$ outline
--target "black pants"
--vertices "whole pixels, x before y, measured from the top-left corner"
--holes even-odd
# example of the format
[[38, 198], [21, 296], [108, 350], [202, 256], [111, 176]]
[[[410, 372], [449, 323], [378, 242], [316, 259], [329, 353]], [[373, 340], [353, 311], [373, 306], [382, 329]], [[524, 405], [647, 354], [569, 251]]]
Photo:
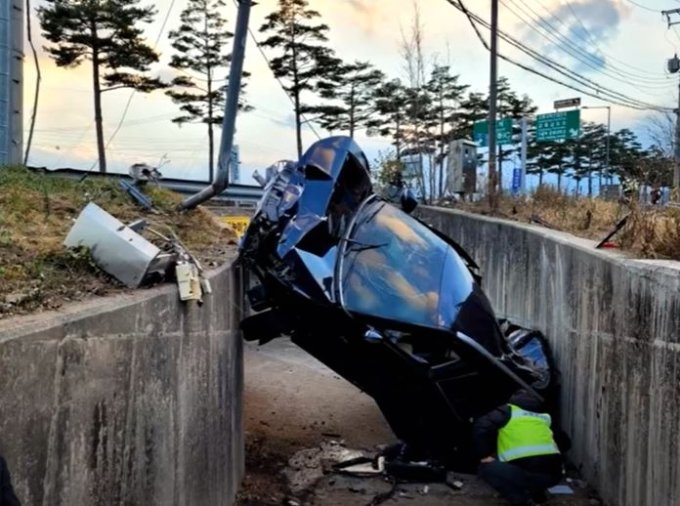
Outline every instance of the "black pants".
[[501, 494], [512, 505], [521, 505], [526, 503], [531, 499], [539, 495], [546, 489], [558, 484], [562, 475], [555, 472], [545, 474], [528, 471], [517, 465], [507, 462], [495, 461], [481, 464], [479, 468], [479, 476]]
[[20, 503], [13, 490], [11, 483], [10, 474], [5, 459], [0, 455], [0, 506], [20, 506]]

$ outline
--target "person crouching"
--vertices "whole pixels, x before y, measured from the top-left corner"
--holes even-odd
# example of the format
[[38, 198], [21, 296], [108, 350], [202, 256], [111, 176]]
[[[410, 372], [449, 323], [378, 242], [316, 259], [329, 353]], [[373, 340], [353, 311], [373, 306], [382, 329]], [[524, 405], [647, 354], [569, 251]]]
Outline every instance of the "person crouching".
[[528, 506], [546, 501], [545, 490], [559, 483], [562, 476], [562, 458], [551, 429], [551, 418], [549, 414], [541, 412], [541, 402], [528, 391], [521, 389], [513, 394], [508, 403], [501, 406], [477, 419], [473, 425], [473, 435], [476, 452], [480, 460], [479, 476], [496, 490], [513, 506]]

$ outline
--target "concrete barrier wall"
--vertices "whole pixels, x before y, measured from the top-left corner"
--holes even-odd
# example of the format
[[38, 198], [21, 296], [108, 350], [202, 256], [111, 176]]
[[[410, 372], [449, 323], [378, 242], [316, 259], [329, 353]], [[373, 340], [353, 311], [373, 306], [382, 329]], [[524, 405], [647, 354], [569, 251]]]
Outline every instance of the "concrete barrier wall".
[[563, 425], [574, 441], [570, 458], [597, 489], [608, 506], [680, 506], [680, 262], [628, 260], [622, 254], [595, 250], [594, 242], [532, 226], [446, 210], [426, 208], [418, 211], [420, 217], [457, 240], [478, 262], [484, 276], [483, 286], [499, 314], [546, 333], [553, 347], [562, 376]]
[[212, 272], [213, 291], [202, 307], [180, 302], [175, 287], [171, 285], [73, 306], [57, 313], [0, 321], [0, 449], [9, 463], [17, 493], [24, 506], [96, 505], [231, 506], [244, 469], [241, 410], [242, 392], [242, 348], [238, 330], [241, 281], [229, 265]]

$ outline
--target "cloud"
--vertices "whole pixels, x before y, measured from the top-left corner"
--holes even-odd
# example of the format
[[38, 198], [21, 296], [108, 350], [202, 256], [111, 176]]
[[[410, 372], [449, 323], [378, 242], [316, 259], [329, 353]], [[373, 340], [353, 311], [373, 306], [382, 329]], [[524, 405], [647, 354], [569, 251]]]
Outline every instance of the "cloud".
[[620, 3], [615, 0], [581, 0], [558, 4], [555, 9], [545, 9], [546, 14], [537, 16], [540, 12], [527, 5], [527, 7], [513, 8], [515, 12], [525, 18], [530, 17], [535, 20], [531, 25], [536, 26], [544, 35], [539, 34], [526, 23], [522, 29], [525, 39], [531, 41], [530, 45], [544, 55], [571, 60], [571, 68], [578, 72], [591, 72], [601, 70], [607, 66], [607, 58], [600, 48], [616, 36], [619, 26], [629, 11]]

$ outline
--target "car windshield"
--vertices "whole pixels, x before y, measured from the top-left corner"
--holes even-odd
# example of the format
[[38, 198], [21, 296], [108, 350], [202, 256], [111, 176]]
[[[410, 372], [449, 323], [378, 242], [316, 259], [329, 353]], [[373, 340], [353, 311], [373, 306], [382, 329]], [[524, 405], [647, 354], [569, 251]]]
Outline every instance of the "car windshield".
[[391, 205], [377, 201], [361, 210], [344, 255], [341, 274], [343, 302], [348, 311], [425, 326], [451, 328], [457, 316], [460, 307], [472, 292], [473, 278], [464, 263], [448, 244], [419, 222]]

